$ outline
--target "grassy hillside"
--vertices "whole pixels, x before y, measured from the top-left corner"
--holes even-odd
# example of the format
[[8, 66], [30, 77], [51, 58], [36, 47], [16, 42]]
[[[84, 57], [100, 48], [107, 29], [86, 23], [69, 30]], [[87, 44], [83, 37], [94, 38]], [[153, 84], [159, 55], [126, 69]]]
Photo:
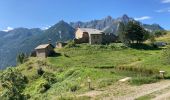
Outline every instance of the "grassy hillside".
[[[15, 68], [16, 69], [28, 78], [29, 81], [24, 90], [23, 93], [28, 95], [31, 100], [43, 100], [70, 99], [77, 98], [77, 100], [84, 99], [88, 99], [88, 97], [76, 97], [80, 94], [82, 94], [92, 90], [102, 90], [109, 86], [113, 86], [121, 79], [127, 77], [132, 77], [132, 80], [126, 83], [132, 85], [138, 85], [150, 83], [159, 81], [159, 70], [166, 70], [166, 77], [170, 77], [170, 65], [166, 64], [162, 55], [163, 49], [155, 49], [146, 45], [143, 45], [142, 48], [131, 48], [127, 47], [120, 43], [115, 44], [105, 45], [93, 45], [93, 46], [86, 44], [77, 45], [73, 48], [55, 49], [58, 54], [56, 57], [50, 57], [46, 59], [33, 58], [29, 58], [27, 62]], [[156, 39], [159, 41], [165, 41], [169, 42], [170, 36], [168, 33], [166, 36]], [[45, 73], [42, 75], [38, 75], [37, 71], [41, 67]], [[91, 90], [89, 90], [87, 81], [89, 76], [91, 80]], [[115, 93], [115, 95], [122, 95], [124, 91], [119, 92], [121, 93]], [[1, 95], [3, 89], [0, 87]]]
[[164, 41], [170, 43], [170, 31], [168, 31], [168, 34], [162, 37], [157, 38], [156, 40], [159, 41]]

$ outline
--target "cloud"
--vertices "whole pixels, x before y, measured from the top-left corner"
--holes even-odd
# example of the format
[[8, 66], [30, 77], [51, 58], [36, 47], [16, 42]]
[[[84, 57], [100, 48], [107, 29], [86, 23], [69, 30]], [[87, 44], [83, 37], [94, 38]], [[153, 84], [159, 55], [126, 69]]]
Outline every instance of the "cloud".
[[46, 26], [41, 28], [42, 30], [46, 30], [50, 28], [52, 26]]
[[2, 31], [7, 32], [8, 32], [14, 29], [15, 28], [9, 27], [8, 27], [4, 30]]
[[149, 16], [143, 16], [141, 17], [135, 18], [135, 20], [139, 21], [151, 19], [151, 17]]
[[161, 13], [169, 13], [170, 12], [170, 8], [165, 8], [163, 9], [157, 10], [154, 12]]
[[170, 0], [161, 0], [162, 3], [170, 3]]

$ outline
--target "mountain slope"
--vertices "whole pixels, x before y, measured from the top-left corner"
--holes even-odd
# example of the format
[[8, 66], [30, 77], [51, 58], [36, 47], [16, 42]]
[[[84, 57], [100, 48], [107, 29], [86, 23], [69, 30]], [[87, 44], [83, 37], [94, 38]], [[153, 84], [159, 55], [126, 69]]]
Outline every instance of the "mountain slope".
[[7, 32], [6, 31], [4, 36], [3, 34], [3, 37], [0, 38], [0, 58], [1, 56], [0, 63], [0, 67], [1, 69], [5, 67], [6, 66], [16, 65], [15, 64], [15, 62], [17, 53], [19, 53], [21, 48], [19, 48], [23, 45], [22, 41], [28, 40], [27, 39], [35, 36], [42, 33], [42, 30], [38, 29], [30, 29], [22, 28], [18, 28], [11, 31]]
[[60, 22], [53, 26], [47, 30], [43, 31], [39, 29], [31, 29], [21, 28], [15, 29], [9, 32], [7, 32], [4, 36], [0, 38], [0, 58], [1, 56], [0, 63], [0, 68], [2, 69], [6, 67], [7, 66], [15, 65], [16, 63], [16, 58], [17, 54], [23, 52], [28, 54], [38, 45], [44, 43], [48, 43], [48, 41], [50, 38], [52, 42], [54, 45], [56, 41], [66, 41], [74, 38], [74, 35], [75, 29], [70, 26], [66, 22], [62, 21], [60, 21]]
[[[0, 31], [0, 69], [2, 69], [8, 66], [15, 65], [16, 63], [16, 55], [21, 52], [23, 52], [29, 54], [37, 45], [45, 43], [48, 43], [48, 40], [51, 39], [52, 44], [55, 44], [56, 41], [66, 41], [70, 40], [74, 38], [74, 33], [76, 28], [79, 27], [89, 28], [93, 28], [97, 29], [102, 30], [108, 33], [112, 33], [116, 35], [118, 35], [117, 32], [119, 25], [120, 22], [126, 23], [130, 21], [134, 21], [134, 19], [127, 16], [128, 15], [122, 15], [124, 16], [115, 19], [110, 16], [107, 17], [100, 20], [94, 20], [87, 22], [80, 22], [82, 21], [76, 22], [72, 22], [69, 24], [63, 21], [59, 21], [58, 23], [46, 30], [42, 30], [38, 28], [31, 29], [23, 28], [19, 28], [6, 32]], [[157, 30], [163, 30], [163, 28], [157, 24], [150, 25], [146, 24], [143, 24], [143, 27], [147, 29], [152, 31]]]
[[32, 37], [31, 37], [21, 43], [25, 45], [23, 45], [20, 47], [22, 52], [26, 52], [29, 53], [34, 50], [35, 47], [41, 44], [48, 43], [50, 38], [52, 44], [55, 45], [55, 42], [58, 41], [66, 41], [70, 40], [74, 38], [74, 35], [75, 29], [70, 26], [65, 22], [64, 21], [60, 21], [60, 22], [56, 24], [47, 30], [45, 30], [42, 34]]

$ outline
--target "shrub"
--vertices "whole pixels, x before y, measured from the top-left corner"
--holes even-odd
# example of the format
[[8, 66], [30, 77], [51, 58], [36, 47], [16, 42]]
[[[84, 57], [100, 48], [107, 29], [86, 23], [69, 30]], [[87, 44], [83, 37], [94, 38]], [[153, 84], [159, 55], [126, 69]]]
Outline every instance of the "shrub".
[[78, 84], [74, 84], [70, 87], [70, 91], [73, 92], [77, 91], [80, 87]]
[[71, 57], [65, 53], [63, 55], [68, 58]]
[[38, 92], [40, 93], [44, 93], [51, 87], [49, 83], [47, 82], [43, 82], [45, 83], [40, 83], [39, 87], [38, 88]]
[[67, 45], [66, 44], [65, 48], [71, 48], [76, 47], [76, 43], [73, 41], [69, 41]]
[[127, 46], [121, 43], [113, 43], [109, 45], [109, 48], [112, 49], [122, 49], [129, 48]]
[[44, 74], [44, 70], [40, 67], [41, 68], [37, 69], [37, 74], [41, 76]]
[[17, 70], [10, 68], [8, 70], [4, 71], [2, 75], [1, 76], [1, 82], [2, 86], [4, 89], [2, 97], [6, 99], [4, 100], [23, 100], [25, 97], [26, 96], [22, 94], [23, 90], [24, 90], [27, 83], [28, 83], [28, 79]]
[[28, 58], [26, 54], [22, 53], [21, 53], [17, 55], [17, 59], [15, 60], [17, 60], [17, 64], [22, 64], [27, 61]]
[[37, 62], [39, 66], [47, 66], [48, 65], [46, 61], [42, 61], [38, 60]]
[[167, 32], [162, 30], [157, 30], [159, 31], [155, 31], [153, 34], [157, 37], [159, 37], [167, 34]]
[[47, 81], [50, 83], [48, 84], [53, 84], [57, 82], [57, 80], [54, 74], [52, 73], [45, 72], [42, 77]]

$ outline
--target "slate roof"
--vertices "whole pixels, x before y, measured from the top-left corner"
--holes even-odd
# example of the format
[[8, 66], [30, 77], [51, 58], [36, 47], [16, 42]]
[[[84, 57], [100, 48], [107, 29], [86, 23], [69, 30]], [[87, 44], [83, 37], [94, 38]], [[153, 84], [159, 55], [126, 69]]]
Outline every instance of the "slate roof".
[[50, 45], [54, 48], [54, 46], [50, 44], [49, 44], [43, 44], [38, 46], [34, 49], [44, 49], [48, 47]]
[[96, 29], [86, 28], [79, 28], [82, 32], [86, 32], [90, 34], [103, 34], [104, 32]]

